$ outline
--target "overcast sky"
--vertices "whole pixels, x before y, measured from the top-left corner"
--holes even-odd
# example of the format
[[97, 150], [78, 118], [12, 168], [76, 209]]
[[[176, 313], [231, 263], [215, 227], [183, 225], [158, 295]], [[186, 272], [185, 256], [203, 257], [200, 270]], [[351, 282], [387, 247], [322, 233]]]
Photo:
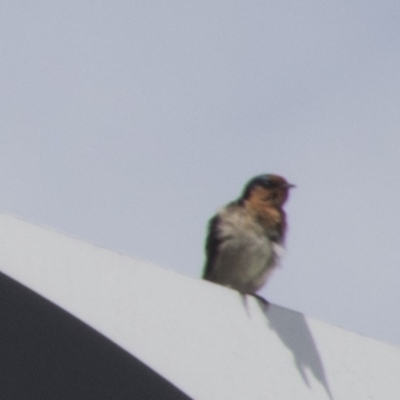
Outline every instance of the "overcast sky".
[[238, 197], [246, 181], [260, 173], [278, 173], [297, 185], [286, 207], [290, 229], [283, 264], [260, 294], [272, 301], [323, 321], [400, 346], [400, 245], [400, 4], [398, 0], [308, 1], [186, 1], [78, 1], [59, 2], [49, 1], [1, 1], [0, 15], [0, 210], [74, 236], [198, 279], [204, 263], [204, 240], [207, 221], [221, 206]]

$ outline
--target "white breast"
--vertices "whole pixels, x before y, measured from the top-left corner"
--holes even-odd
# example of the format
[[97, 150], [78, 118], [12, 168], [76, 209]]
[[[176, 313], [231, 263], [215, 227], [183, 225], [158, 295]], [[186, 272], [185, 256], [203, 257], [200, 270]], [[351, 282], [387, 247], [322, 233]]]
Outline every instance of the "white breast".
[[240, 207], [233, 209], [224, 209], [220, 211], [221, 220], [218, 231], [218, 236], [222, 241], [214, 267], [216, 281], [236, 289], [244, 293], [254, 293], [263, 286], [270, 272], [276, 264], [279, 256], [282, 251], [282, 246], [270, 240], [266, 235], [263, 227], [242, 208]]

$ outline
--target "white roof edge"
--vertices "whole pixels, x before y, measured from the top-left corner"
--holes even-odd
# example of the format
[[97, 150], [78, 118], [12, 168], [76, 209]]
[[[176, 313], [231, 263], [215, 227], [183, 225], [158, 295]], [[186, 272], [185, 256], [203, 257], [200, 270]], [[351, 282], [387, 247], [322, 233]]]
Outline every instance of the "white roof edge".
[[321, 399], [397, 399], [400, 388], [398, 373], [400, 369], [400, 349], [378, 341], [335, 327], [272, 304], [265, 314], [255, 298], [242, 299], [236, 292], [205, 281], [193, 279], [117, 253], [62, 235], [51, 230], [31, 224], [10, 215], [0, 214], [0, 271], [35, 291], [80, 319], [144, 362], [190, 396], [196, 399]]

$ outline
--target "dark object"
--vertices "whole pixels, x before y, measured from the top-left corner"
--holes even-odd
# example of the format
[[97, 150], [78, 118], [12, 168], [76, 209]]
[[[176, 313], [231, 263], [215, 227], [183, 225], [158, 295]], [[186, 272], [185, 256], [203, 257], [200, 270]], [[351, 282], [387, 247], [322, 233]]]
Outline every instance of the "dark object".
[[52, 303], [20, 284], [0, 272], [0, 400], [104, 400], [155, 399], [188, 400], [187, 396], [166, 380], [137, 359], [93, 329]]

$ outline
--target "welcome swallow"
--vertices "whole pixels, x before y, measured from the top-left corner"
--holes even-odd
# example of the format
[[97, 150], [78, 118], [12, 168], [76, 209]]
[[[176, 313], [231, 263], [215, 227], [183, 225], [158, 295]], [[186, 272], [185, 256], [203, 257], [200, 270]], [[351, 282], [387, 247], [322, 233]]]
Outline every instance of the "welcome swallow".
[[289, 189], [295, 187], [280, 176], [271, 174], [264, 174], [253, 178], [246, 185], [240, 198], [223, 207], [209, 222], [206, 244], [206, 261], [202, 278], [237, 290], [243, 294], [251, 294], [257, 297], [256, 293], [265, 283], [270, 273], [278, 263], [283, 247], [286, 230], [286, 216], [282, 207], [288, 198]]

